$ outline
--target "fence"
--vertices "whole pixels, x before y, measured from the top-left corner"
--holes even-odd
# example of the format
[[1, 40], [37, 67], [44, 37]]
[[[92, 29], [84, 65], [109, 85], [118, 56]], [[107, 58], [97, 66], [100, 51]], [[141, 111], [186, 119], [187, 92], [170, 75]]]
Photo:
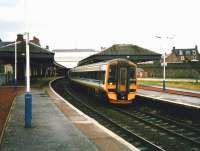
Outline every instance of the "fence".
[[14, 77], [13, 74], [9, 73], [5, 74], [4, 73], [0, 73], [0, 86], [12, 83], [14, 81]]
[[[178, 78], [195, 79], [200, 79], [200, 63], [182, 63], [176, 64], [170, 63], [172, 64], [168, 64], [166, 68], [166, 77], [169, 78]], [[149, 64], [147, 65], [138, 65], [138, 67], [143, 69], [149, 75], [146, 77], [158, 78], [162, 78], [163, 74], [163, 67], [159, 64]]]

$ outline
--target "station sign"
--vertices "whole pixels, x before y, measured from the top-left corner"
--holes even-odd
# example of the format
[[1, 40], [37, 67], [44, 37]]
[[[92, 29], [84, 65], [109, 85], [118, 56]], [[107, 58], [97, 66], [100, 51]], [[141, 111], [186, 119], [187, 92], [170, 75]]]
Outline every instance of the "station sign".
[[165, 66], [163, 65], [167, 66], [167, 62], [163, 63], [161, 63], [161, 66]]

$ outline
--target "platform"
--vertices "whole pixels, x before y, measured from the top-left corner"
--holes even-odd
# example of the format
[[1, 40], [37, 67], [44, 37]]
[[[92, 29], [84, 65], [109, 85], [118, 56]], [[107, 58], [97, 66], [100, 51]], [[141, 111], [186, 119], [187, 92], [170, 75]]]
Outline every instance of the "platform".
[[38, 150], [47, 151], [53, 151], [57, 150], [62, 151], [97, 151], [101, 150], [110, 151], [122, 151], [137, 150], [136, 148], [122, 140], [117, 136], [109, 132], [92, 119], [84, 117], [81, 112], [77, 111], [70, 106], [66, 104], [63, 100], [54, 94], [50, 89], [44, 90], [32, 90], [33, 102], [33, 113], [32, 128], [24, 128], [24, 94], [17, 97], [15, 102], [12, 108], [11, 115], [9, 120], [7, 126], [0, 148], [1, 151], [34, 151]]
[[[185, 96], [183, 95], [173, 94], [161, 91], [161, 92], [150, 90], [138, 89], [137, 91], [137, 95], [145, 97], [154, 99], [155, 100], [163, 101], [167, 102], [181, 105], [195, 108], [200, 109], [200, 98], [198, 97]], [[169, 88], [166, 89], [176, 91], [178, 92], [189, 93], [187, 92], [199, 95], [200, 93], [200, 92], [196, 91], [187, 90], [183, 89]]]

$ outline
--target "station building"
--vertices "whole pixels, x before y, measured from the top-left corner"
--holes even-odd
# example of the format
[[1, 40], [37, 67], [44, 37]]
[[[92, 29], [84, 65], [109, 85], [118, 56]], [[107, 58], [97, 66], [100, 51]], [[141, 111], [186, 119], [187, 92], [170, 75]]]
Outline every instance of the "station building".
[[[60, 66], [54, 62], [54, 53], [49, 50], [49, 49], [41, 47], [39, 39], [35, 37], [32, 38], [34, 39], [29, 41], [30, 55], [30, 74], [31, 78], [43, 77], [47, 77], [52, 76], [56, 74], [56, 69]], [[4, 41], [0, 40], [0, 69], [1, 75], [5, 75], [11, 77], [12, 79], [9, 78], [8, 80], [12, 80], [13, 78], [14, 71], [15, 65], [15, 41]], [[19, 81], [23, 81], [25, 80], [25, 76], [26, 70], [25, 72], [26, 62], [26, 44], [22, 34], [18, 34], [16, 39], [17, 45], [17, 80]], [[4, 79], [2, 78], [0, 78], [0, 79]]]

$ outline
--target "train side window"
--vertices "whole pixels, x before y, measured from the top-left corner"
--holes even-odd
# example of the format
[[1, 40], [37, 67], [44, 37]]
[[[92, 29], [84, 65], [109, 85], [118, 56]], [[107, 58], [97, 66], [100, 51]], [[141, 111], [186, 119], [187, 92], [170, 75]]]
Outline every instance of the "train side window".
[[116, 83], [116, 65], [110, 65], [109, 74], [108, 83]]

